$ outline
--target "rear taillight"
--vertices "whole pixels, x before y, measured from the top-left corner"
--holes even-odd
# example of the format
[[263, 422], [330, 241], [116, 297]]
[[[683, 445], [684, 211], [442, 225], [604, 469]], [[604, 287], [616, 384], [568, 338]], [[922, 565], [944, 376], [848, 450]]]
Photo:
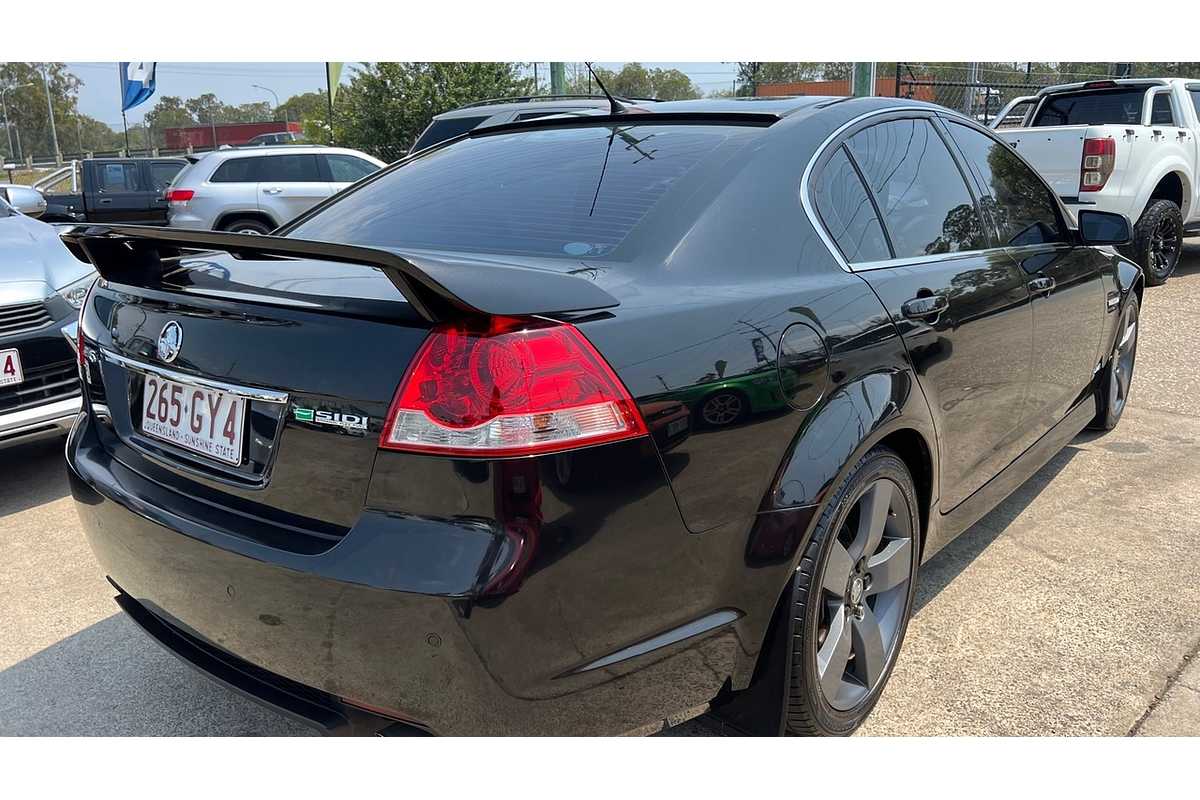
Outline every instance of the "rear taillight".
[[186, 203], [194, 197], [194, 190], [186, 189], [168, 189], [165, 193], [165, 199], [171, 203]]
[[646, 435], [646, 426], [627, 390], [586, 338], [571, 324], [529, 319], [496, 318], [482, 325], [452, 324], [436, 326], [422, 346], [396, 392], [379, 445], [384, 448], [433, 454], [482, 457], [544, 454]]
[[1103, 189], [1114, 168], [1115, 162], [1115, 140], [1111, 138], [1090, 138], [1085, 140], [1081, 168], [1080, 191], [1098, 191]]

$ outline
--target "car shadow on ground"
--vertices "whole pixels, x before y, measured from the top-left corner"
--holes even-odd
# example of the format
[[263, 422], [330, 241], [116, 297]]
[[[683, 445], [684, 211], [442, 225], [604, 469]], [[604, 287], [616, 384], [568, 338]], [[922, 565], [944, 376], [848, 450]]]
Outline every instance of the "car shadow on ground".
[[0, 451], [0, 473], [6, 477], [0, 484], [0, 517], [20, 512], [67, 496], [70, 492], [64, 455], [65, 437], [48, 439], [9, 447]]
[[[914, 602], [914, 615], [933, 599], [1007, 529], [1026, 508], [1052, 483], [1058, 475], [1080, 451], [1073, 443], [1065, 447], [1007, 498], [972, 526], [957, 537], [922, 565]], [[1086, 432], [1076, 438], [1076, 442], [1088, 441], [1097, 434]]]
[[260, 735], [281, 736], [310, 734], [310, 730], [206, 679], [149, 640], [129, 619], [118, 613], [73, 634], [0, 672], [0, 736], [81, 736]]

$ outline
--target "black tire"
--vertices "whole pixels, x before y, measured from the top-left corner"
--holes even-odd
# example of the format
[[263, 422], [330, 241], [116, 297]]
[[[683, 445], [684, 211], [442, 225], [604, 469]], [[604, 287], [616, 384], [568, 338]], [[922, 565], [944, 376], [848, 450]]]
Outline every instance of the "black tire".
[[1113, 348], [1096, 382], [1096, 397], [1097, 413], [1089, 427], [1106, 431], [1114, 429], [1118, 423], [1126, 406], [1135, 363], [1140, 305], [1136, 294], [1132, 294], [1127, 300], [1119, 318]]
[[[866, 720], [886, 685], [899, 652], [912, 611], [920, 549], [920, 517], [914, 482], [904, 462], [890, 448], [876, 447], [859, 461], [834, 491], [794, 575], [792, 593], [791, 663], [788, 688], [787, 729], [791, 735], [841, 736], [851, 734]], [[863, 518], [880, 520], [878, 508], [885, 502], [877, 551], [867, 552], [850, 569], [844, 596], [826, 586], [841, 579], [836, 567], [847, 555], [853, 562]], [[869, 596], [865, 592], [877, 578], [869, 573], [857, 587], [863, 562], [873, 563], [881, 587], [894, 579], [902, 582]], [[838, 643], [850, 636], [852, 652], [842, 660], [843, 671], [836, 670]], [[867, 619], [881, 634], [879, 647], [859, 646], [867, 640]], [[856, 587], [860, 606], [866, 607], [861, 616], [848, 610]], [[838, 607], [844, 620], [839, 638], [833, 638]], [[858, 685], [859, 666], [875, 676]], [[907, 547], [907, 563], [893, 562]], [[870, 654], [857, 663], [859, 649]], [[830, 644], [831, 656], [818, 663]], [[830, 556], [840, 548], [841, 557]], [[886, 491], [886, 501], [879, 498]]]
[[265, 223], [259, 220], [251, 218], [238, 218], [225, 223], [222, 230], [229, 232], [263, 235], [269, 234], [272, 228]]
[[750, 406], [748, 398], [739, 391], [731, 390], [720, 390], [706, 397], [699, 405], [697, 412], [700, 419], [707, 427], [717, 428], [733, 424], [743, 419], [749, 414]]
[[1132, 244], [1121, 248], [1122, 253], [1142, 267], [1147, 285], [1155, 286], [1164, 284], [1177, 267], [1182, 250], [1183, 230], [1183, 220], [1180, 207], [1170, 200], [1160, 199], [1150, 203], [1134, 227]]

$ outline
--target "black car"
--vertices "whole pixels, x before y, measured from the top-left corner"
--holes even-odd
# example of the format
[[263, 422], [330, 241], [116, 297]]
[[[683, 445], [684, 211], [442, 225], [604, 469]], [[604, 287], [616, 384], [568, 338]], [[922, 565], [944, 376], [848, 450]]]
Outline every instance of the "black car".
[[164, 192], [174, 178], [189, 162], [183, 158], [104, 158], [82, 160], [76, 164], [79, 191], [64, 192], [50, 191], [46, 192], [47, 207], [41, 218], [44, 222], [81, 223], [130, 223], [142, 225], [166, 225], [168, 205]]
[[[904, 100], [811, 98], [663, 103], [639, 112], [534, 120], [469, 132], [382, 170], [269, 236], [99, 227], [64, 234], [102, 273], [81, 318], [86, 407], [67, 446], [73, 490], [87, 535], [123, 610], [174, 653], [242, 692], [329, 731], [460, 734], [618, 733], [705, 708], [747, 733], [848, 734], [877, 702], [905, 635], [920, 564], [1003, 499], [1088, 424], [1111, 429], [1121, 416], [1133, 367], [1142, 273], [1108, 247], [1129, 238], [1124, 217], [1083, 211], [1077, 225], [1018, 154], [973, 122], [939, 107]], [[700, 426], [684, 407], [699, 383], [766, 373], [786, 399], [722, 426]]]

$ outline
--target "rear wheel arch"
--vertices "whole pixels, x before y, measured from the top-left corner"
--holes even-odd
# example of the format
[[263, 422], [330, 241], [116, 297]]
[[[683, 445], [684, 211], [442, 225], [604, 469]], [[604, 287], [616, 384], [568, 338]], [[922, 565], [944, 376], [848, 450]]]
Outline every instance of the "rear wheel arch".
[[217, 230], [225, 230], [230, 226], [240, 220], [248, 220], [262, 223], [270, 230], [277, 228], [278, 224], [273, 221], [269, 215], [264, 212], [258, 211], [233, 211], [222, 214], [213, 228]]
[[1190, 194], [1190, 187], [1185, 175], [1177, 171], [1169, 171], [1159, 179], [1143, 206], [1142, 214], [1156, 200], [1164, 199], [1172, 202], [1180, 208], [1186, 218], [1189, 210], [1186, 201]]

